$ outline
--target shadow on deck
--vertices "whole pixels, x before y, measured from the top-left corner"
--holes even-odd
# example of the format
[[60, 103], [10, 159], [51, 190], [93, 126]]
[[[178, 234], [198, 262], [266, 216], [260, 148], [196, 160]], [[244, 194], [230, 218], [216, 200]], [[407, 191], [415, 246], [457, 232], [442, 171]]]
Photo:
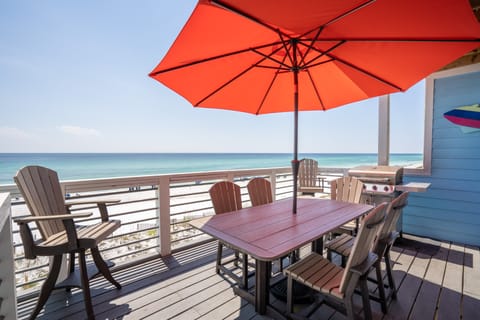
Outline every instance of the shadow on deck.
[[[98, 278], [91, 281], [92, 297], [96, 319], [268, 319], [255, 313], [254, 307], [233, 293], [233, 282], [214, 273], [216, 242], [211, 242], [191, 249], [114, 272], [114, 276], [123, 286], [122, 290], [117, 290], [105, 280]], [[381, 314], [379, 303], [373, 302], [374, 319], [480, 319], [480, 253], [479, 248], [407, 235], [399, 241], [391, 252], [394, 263], [394, 275], [398, 288], [398, 299], [390, 303], [388, 315]], [[58, 289], [50, 298], [38, 319], [84, 319], [83, 300], [80, 290], [73, 290], [69, 293]], [[327, 306], [322, 306], [311, 317], [315, 319], [343, 319], [344, 317]], [[37, 299], [31, 299], [19, 303], [19, 319], [27, 319]], [[283, 303], [271, 297], [271, 302], [279, 309], [283, 308]], [[359, 296], [356, 304], [360, 304]]]

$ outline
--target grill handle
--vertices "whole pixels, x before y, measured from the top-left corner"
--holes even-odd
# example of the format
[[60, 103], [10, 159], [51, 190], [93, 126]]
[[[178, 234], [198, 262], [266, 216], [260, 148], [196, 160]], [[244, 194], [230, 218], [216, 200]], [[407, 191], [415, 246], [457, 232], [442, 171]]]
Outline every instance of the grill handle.
[[390, 179], [388, 178], [384, 178], [366, 177], [356, 177], [363, 182], [370, 183], [379, 183], [388, 184], [390, 183]]

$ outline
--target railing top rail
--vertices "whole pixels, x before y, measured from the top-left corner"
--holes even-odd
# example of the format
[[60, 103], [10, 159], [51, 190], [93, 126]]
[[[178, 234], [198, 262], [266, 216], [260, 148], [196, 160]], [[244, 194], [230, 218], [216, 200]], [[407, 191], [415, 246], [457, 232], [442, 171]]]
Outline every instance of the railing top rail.
[[[61, 185], [67, 193], [117, 189], [118, 188], [128, 188], [133, 186], [150, 185], [158, 185], [159, 180], [167, 178], [172, 183], [176, 183], [198, 181], [231, 178], [260, 175], [283, 174], [291, 173], [291, 167], [277, 167], [275, 168], [264, 168], [246, 169], [224, 170], [197, 172], [175, 173], [152, 175], [103, 178], [98, 178], [75, 180], [65, 180], [61, 181]], [[7, 185], [0, 185], [0, 192], [8, 192], [14, 197], [20, 194], [15, 184], [9, 184]], [[337, 173], [343, 173], [348, 169], [342, 168], [320, 168], [320, 174]]]

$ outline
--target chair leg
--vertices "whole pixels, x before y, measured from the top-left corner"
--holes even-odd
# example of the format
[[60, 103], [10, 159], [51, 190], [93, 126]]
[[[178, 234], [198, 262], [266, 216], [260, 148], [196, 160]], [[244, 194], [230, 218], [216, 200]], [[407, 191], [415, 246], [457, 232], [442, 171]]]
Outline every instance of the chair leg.
[[216, 266], [216, 273], [219, 274], [220, 274], [220, 269], [222, 253], [223, 246], [221, 242], [219, 240], [217, 249]]
[[381, 264], [379, 259], [375, 265], [376, 275], [378, 288], [382, 312], [385, 314], [387, 313], [387, 301], [385, 293], [385, 287], [384, 289], [383, 279], [381, 271]]
[[98, 269], [106, 279], [116, 286], [117, 289], [121, 289], [121, 285], [115, 280], [111, 274], [110, 270], [108, 266], [100, 254], [98, 247], [93, 247], [95, 248], [91, 248], [91, 251], [94, 262]]
[[91, 298], [89, 283], [88, 274], [87, 270], [85, 254], [85, 250], [81, 250], [80, 252], [79, 250], [79, 262], [81, 281], [85, 307], [88, 319], [91, 320], [95, 320], [94, 313]]
[[293, 313], [293, 279], [291, 275], [290, 274], [287, 278], [287, 305], [286, 309], [287, 315]]
[[392, 272], [392, 268], [390, 256], [389, 252], [390, 248], [387, 248], [387, 249], [384, 256], [385, 260], [387, 274], [389, 283], [390, 291], [390, 292], [392, 299], [396, 299], [397, 295], [396, 291], [396, 287]]
[[[75, 272], [75, 252], [70, 252], [69, 256], [68, 265], [69, 273], [71, 274]], [[64, 289], [67, 291], [65, 292], [71, 292], [72, 287], [68, 287]]]
[[71, 252], [69, 255], [69, 271], [70, 273], [74, 273], [75, 265], [75, 252]]
[[353, 296], [348, 296], [350, 297], [345, 297], [345, 298], [344, 302], [346, 311], [347, 319], [354, 320], [355, 318], [353, 306]]
[[61, 267], [62, 259], [62, 255], [56, 255], [53, 257], [53, 261], [50, 267], [49, 273], [43, 285], [42, 286], [40, 294], [35, 308], [30, 317], [31, 320], [35, 319], [41, 310], [48, 299], [55, 286], [59, 273]]
[[332, 251], [329, 249], [327, 249], [327, 259], [330, 261], [332, 261]]
[[369, 292], [368, 288], [367, 279], [367, 275], [365, 275], [360, 278], [359, 284], [361, 288], [363, 306], [365, 318], [366, 320], [371, 319], [372, 319], [372, 313], [371, 309]]

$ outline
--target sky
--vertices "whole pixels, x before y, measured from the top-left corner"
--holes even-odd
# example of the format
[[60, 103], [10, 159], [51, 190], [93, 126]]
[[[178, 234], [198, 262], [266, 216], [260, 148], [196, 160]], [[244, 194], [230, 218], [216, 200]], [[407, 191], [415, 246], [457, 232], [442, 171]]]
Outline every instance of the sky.
[[[183, 98], [148, 76], [149, 72], [157, 65], [173, 42], [195, 6], [195, 0], [167, 1], [86, 0], [82, 1], [34, 0], [1, 0], [0, 5], [0, 152], [275, 152], [286, 153], [293, 151], [293, 113], [282, 113], [257, 116], [233, 111], [194, 108]], [[327, 111], [302, 112], [299, 116], [299, 152], [309, 153], [364, 152], [377, 153], [378, 99], [374, 98]], [[391, 95], [391, 153], [422, 153], [423, 147], [424, 83], [421, 82], [406, 93]]]

